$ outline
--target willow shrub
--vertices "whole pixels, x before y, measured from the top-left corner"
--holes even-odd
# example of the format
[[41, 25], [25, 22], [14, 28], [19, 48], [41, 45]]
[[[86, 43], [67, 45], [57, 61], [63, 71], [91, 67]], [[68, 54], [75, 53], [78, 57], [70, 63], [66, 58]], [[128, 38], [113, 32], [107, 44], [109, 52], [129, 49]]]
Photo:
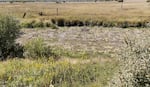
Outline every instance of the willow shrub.
[[116, 75], [113, 80], [110, 84], [109, 87], [150, 87], [150, 38], [147, 36], [142, 37], [140, 36], [136, 36], [136, 39], [126, 38], [125, 40], [126, 46], [121, 54], [120, 58], [121, 68]]
[[0, 59], [4, 59], [9, 56], [12, 55], [13, 55], [13, 53], [15, 49], [14, 47], [16, 46], [15, 41], [16, 37], [17, 38], [19, 34], [19, 22], [15, 19], [13, 17], [7, 16], [0, 16]]

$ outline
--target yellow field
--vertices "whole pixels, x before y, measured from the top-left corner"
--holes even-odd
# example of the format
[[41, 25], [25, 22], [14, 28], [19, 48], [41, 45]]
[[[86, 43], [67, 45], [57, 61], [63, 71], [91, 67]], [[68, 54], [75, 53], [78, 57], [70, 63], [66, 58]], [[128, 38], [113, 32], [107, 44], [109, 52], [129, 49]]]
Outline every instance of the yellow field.
[[[149, 13], [150, 15], [150, 8], [149, 4], [145, 2], [141, 3], [134, 3], [126, 2], [123, 4], [123, 8], [121, 8], [121, 3], [115, 2], [100, 2], [98, 3], [64, 3], [60, 4], [52, 3], [12, 3], [14, 4], [6, 3], [0, 3], [0, 13], [3, 14], [10, 14], [17, 17], [18, 18], [22, 19], [24, 12], [27, 12], [27, 14], [24, 20], [27, 19], [34, 20], [32, 19], [48, 20], [52, 18], [59, 17], [65, 18], [69, 18], [87, 19], [91, 19], [106, 18], [110, 20], [133, 20], [131, 21], [149, 20], [150, 18]], [[42, 16], [38, 15], [41, 11], [44, 15]], [[57, 13], [57, 7], [58, 9], [58, 16]]]

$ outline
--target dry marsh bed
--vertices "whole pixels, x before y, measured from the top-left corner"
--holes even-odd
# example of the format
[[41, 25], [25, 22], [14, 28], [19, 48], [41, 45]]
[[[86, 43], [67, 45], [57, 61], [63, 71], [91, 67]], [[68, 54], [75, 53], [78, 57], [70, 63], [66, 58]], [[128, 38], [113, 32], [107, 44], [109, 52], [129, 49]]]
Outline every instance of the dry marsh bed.
[[69, 50], [74, 51], [79, 51], [96, 52], [103, 53], [108, 55], [112, 54], [111, 57], [114, 54], [118, 53], [120, 49], [124, 44], [124, 38], [128, 37], [129, 38], [133, 36], [131, 35], [138, 36], [138, 37], [141, 36], [149, 37], [150, 30], [148, 28], [146, 29], [129, 28], [129, 29], [116, 28], [112, 28], [94, 27], [64, 27], [56, 30], [52, 29], [22, 29], [23, 34], [16, 41], [22, 44], [28, 43], [26, 42], [35, 38], [43, 38], [47, 44], [54, 47], [58, 47]]

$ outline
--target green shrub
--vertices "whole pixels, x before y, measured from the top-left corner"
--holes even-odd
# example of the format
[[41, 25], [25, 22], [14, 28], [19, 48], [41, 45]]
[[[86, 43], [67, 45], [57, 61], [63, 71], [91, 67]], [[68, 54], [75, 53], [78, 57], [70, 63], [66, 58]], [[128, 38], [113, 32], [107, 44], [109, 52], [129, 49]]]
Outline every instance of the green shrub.
[[59, 29], [55, 24], [51, 24], [50, 28], [55, 29]]
[[45, 25], [43, 21], [39, 21], [33, 20], [29, 22], [25, 22], [20, 25], [24, 28], [42, 28], [46, 26], [50, 26], [49, 25]]
[[23, 58], [24, 49], [23, 51], [24, 47], [22, 45], [18, 44], [14, 44], [7, 52], [8, 58], [13, 58], [18, 57], [19, 58]]
[[57, 23], [58, 26], [64, 26], [65, 21], [66, 20], [62, 18], [58, 18], [56, 23]]
[[24, 28], [40, 28], [49, 27], [53, 29], [57, 29], [59, 28], [55, 25], [57, 24], [53, 24], [49, 22], [39, 21], [33, 20], [29, 22], [25, 22], [21, 23], [21, 27]]
[[121, 21], [117, 22], [117, 27], [126, 28], [130, 27], [129, 26], [129, 22], [127, 21]]
[[34, 19], [33, 21], [27, 22], [22, 23], [21, 26], [21, 27], [26, 28], [34, 28], [36, 21]]
[[15, 46], [15, 39], [18, 37], [19, 33], [19, 24], [18, 26], [19, 22], [13, 18], [9, 16], [0, 16], [0, 59], [3, 59], [9, 56], [10, 52], [11, 51], [12, 53], [11, 49], [12, 51], [12, 47]]
[[103, 21], [103, 22], [102, 26], [105, 27], [114, 27], [115, 26], [115, 22], [111, 21]]
[[44, 22], [42, 21], [36, 21], [33, 26], [35, 28], [41, 28], [45, 27]]
[[52, 24], [49, 22], [45, 22], [44, 26], [47, 27], [51, 27]]
[[51, 21], [53, 24], [56, 24], [56, 19], [52, 18]]
[[[113, 80], [110, 84], [109, 87], [150, 87], [150, 67], [149, 69], [150, 63], [150, 38], [146, 36], [147, 37], [144, 37], [140, 36], [141, 39], [134, 39], [130, 38], [132, 39], [126, 38], [125, 41], [126, 45], [124, 51], [121, 53], [120, 58], [121, 67], [117, 74], [116, 75]], [[139, 36], [135, 37], [138, 38], [139, 38]]]
[[39, 21], [33, 20], [31, 21], [22, 23], [21, 26], [24, 28], [39, 28], [48, 27], [50, 25], [46, 22], [45, 24], [43, 21]]
[[34, 58], [32, 59], [36, 58], [34, 59], [41, 58], [48, 58], [52, 56], [56, 57], [57, 56], [53, 53], [51, 51], [50, 47], [49, 47], [45, 44], [43, 39], [39, 38], [35, 38], [37, 39], [34, 39], [30, 41], [26, 44], [25, 45], [24, 52], [25, 50], [24, 56], [27, 58]]

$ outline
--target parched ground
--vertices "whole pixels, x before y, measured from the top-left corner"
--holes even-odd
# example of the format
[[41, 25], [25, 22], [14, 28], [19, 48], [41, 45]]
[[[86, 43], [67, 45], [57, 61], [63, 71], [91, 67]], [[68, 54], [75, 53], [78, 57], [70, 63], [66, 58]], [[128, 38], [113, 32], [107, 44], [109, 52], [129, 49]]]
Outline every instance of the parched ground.
[[[73, 18], [84, 19], [93, 19], [104, 18], [112, 20], [112, 19], [123, 20], [137, 21], [140, 20], [149, 20], [149, 16], [150, 12], [149, 7], [150, 7], [148, 2], [147, 4], [145, 0], [124, 0], [125, 3], [123, 3], [123, 10], [121, 7], [122, 3], [114, 2], [107, 2], [91, 3], [64, 3], [60, 4], [44, 2], [26, 3], [12, 3], [14, 4], [6, 3], [0, 3], [0, 14], [8, 14], [14, 16], [23, 22], [34, 20], [37, 20], [50, 21], [51, 18], [60, 17], [67, 19]], [[22, 18], [25, 11], [27, 14], [25, 18]], [[40, 12], [43, 12], [44, 15], [42, 16], [39, 15]], [[57, 13], [57, 7], [58, 9], [58, 16]]]
[[69, 27], [71, 28], [63, 27], [65, 28], [60, 28], [56, 30], [54, 29], [23, 29], [21, 30], [22, 34], [21, 34], [20, 38], [17, 39], [17, 42], [24, 44], [28, 42], [30, 40], [34, 38], [43, 38], [48, 45], [55, 46], [71, 50], [82, 51], [102, 52], [107, 53], [116, 53], [125, 45], [124, 42], [124, 38], [128, 37], [129, 38], [141, 38], [150, 37], [150, 30], [148, 29], [138, 29], [132, 28], [128, 29], [116, 28], [112, 28], [94, 27]]

